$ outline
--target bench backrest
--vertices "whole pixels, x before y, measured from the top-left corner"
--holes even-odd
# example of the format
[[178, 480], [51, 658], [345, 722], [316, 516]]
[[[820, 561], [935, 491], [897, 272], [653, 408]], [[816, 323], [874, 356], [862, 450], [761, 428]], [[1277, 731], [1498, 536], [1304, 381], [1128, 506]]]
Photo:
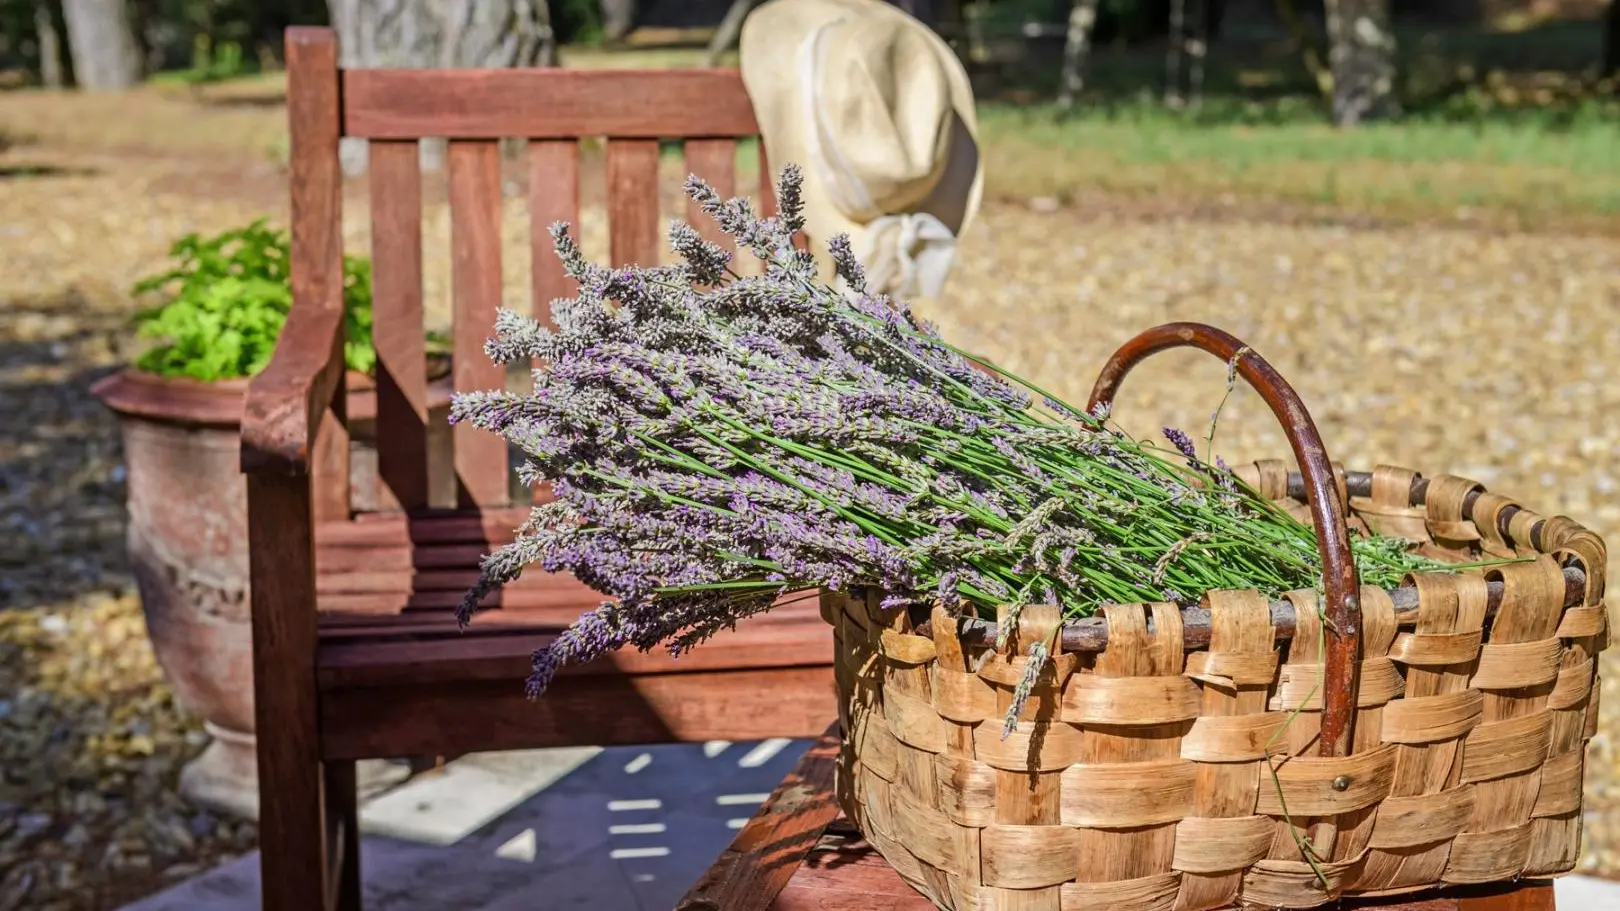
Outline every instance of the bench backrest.
[[[326, 28], [294, 28], [287, 35], [294, 305], [336, 306], [341, 299], [342, 203], [339, 139], [350, 136], [369, 140], [369, 183], [377, 385], [376, 422], [380, 503], [413, 512], [429, 507], [430, 451], [423, 297], [422, 190], [418, 145], [422, 138], [446, 139], [451, 238], [452, 374], [455, 391], [500, 388], [506, 373], [482, 352], [502, 299], [502, 158], [499, 139], [527, 138], [533, 313], [546, 318], [551, 300], [574, 292], [552, 251], [546, 228], [554, 220], [580, 224], [580, 139], [604, 138], [609, 254], [613, 265], [657, 263], [663, 243], [659, 209], [660, 140], [682, 140], [686, 172], [699, 174], [726, 197], [734, 193], [738, 140], [758, 135], [752, 107], [736, 70], [339, 69], [335, 33]], [[483, 509], [509, 506], [509, 453], [503, 440], [467, 424], [450, 432], [457, 506]], [[348, 427], [332, 426], [319, 433], [310, 459], [316, 521], [349, 516]], [[689, 210], [687, 219], [712, 239], [718, 239], [712, 222]], [[761, 179], [761, 207], [773, 210], [769, 179]], [[760, 145], [759, 174], [770, 174]]]

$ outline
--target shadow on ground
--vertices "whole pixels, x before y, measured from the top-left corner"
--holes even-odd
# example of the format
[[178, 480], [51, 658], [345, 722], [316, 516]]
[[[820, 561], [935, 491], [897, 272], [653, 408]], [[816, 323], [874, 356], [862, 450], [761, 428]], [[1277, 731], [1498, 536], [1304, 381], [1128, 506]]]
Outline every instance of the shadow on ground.
[[88, 391], [94, 382], [114, 370], [131, 332], [124, 313], [98, 308], [82, 296], [71, 292], [45, 299], [0, 301], [0, 396], [0, 412], [7, 416], [7, 430], [0, 444], [0, 534], [9, 542], [0, 556], [0, 608], [69, 600], [88, 592], [124, 589], [129, 583], [124, 547], [124, 473], [116, 420]]
[[95, 169], [66, 167], [46, 164], [21, 163], [13, 165], [0, 165], [0, 180], [34, 179], [54, 177], [93, 176], [98, 173]]
[[[536, 788], [523, 782], [552, 750], [467, 756], [448, 767], [481, 766], [487, 773], [478, 788], [435, 782], [425, 775], [382, 798], [416, 820], [389, 813], [396, 826], [426, 829], [460, 815], [465, 803], [504, 797], [487, 819], [447, 844], [428, 844], [421, 833], [409, 839], [374, 832], [380, 814], [371, 814], [373, 832], [362, 839], [361, 863], [365, 907], [399, 911], [561, 909], [567, 908], [648, 911], [671, 908], [732, 840], [738, 828], [799, 760], [809, 741], [777, 741], [774, 753], [761, 759], [762, 742], [611, 747]], [[245, 911], [259, 907], [258, 855], [251, 854], [123, 910], [128, 911]]]

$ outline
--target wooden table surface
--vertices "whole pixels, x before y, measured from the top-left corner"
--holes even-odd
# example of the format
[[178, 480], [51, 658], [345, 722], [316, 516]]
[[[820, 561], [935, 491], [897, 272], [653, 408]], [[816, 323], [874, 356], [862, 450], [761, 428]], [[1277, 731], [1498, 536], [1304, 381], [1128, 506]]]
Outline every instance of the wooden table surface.
[[[936, 911], [933, 902], [904, 882], [840, 813], [832, 791], [840, 736], [836, 722], [811, 748], [721, 856], [676, 907], [676, 911]], [[1373, 899], [1350, 899], [1321, 907], [1344, 911], [1554, 911], [1553, 888], [1548, 880], [1457, 888], [1443, 892]]]

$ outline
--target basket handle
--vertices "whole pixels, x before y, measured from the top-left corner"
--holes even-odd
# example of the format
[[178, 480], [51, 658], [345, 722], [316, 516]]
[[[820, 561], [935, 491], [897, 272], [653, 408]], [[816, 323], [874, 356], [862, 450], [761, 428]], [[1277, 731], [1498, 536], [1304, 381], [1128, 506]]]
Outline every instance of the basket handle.
[[1202, 323], [1176, 322], [1146, 330], [1120, 347], [1105, 365], [1091, 392], [1088, 412], [1101, 405], [1111, 406], [1122, 380], [1135, 366], [1150, 355], [1173, 348], [1194, 346], [1234, 364], [1237, 372], [1258, 393], [1281, 422], [1302, 472], [1322, 560], [1328, 634], [1319, 753], [1325, 757], [1348, 756], [1356, 696], [1360, 637], [1359, 582], [1349, 544], [1349, 532], [1331, 464], [1317, 429], [1296, 391], [1265, 360], [1228, 332]]

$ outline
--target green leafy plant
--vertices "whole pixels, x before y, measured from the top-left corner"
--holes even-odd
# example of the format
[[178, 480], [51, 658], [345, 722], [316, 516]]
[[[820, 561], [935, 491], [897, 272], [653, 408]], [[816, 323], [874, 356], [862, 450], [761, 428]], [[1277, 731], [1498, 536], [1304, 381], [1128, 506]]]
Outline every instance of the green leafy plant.
[[[193, 232], [178, 240], [169, 252], [179, 263], [173, 268], [140, 281], [132, 290], [138, 295], [165, 292], [166, 302], [138, 313], [139, 335], [160, 340], [135, 361], [138, 369], [166, 376], [181, 376], [207, 381], [253, 376], [267, 365], [292, 305], [289, 268], [291, 244], [287, 233], [260, 219], [244, 227], [204, 238]], [[367, 259], [347, 256], [343, 266], [343, 297], [345, 312], [345, 360], [350, 369], [369, 373], [377, 360], [372, 343], [371, 267]]]
[[241, 45], [234, 41], [222, 41], [217, 44], [206, 34], [199, 34], [194, 39], [191, 67], [183, 75], [183, 80], [194, 85], [201, 85], [225, 81], [242, 76], [249, 71], [249, 64], [243, 53]]

